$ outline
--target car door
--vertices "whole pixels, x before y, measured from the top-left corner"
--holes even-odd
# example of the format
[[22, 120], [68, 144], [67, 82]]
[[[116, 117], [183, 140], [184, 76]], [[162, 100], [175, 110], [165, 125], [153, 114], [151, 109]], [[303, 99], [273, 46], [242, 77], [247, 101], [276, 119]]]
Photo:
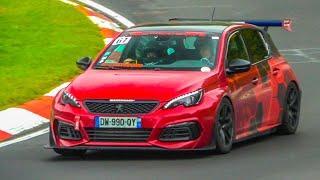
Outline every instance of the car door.
[[[230, 97], [232, 100], [234, 108], [235, 119], [235, 125], [236, 139], [240, 139], [249, 135], [253, 122], [255, 122], [255, 116], [257, 105], [256, 97], [255, 93], [258, 81], [259, 74], [258, 69], [253, 66], [249, 71], [240, 73], [227, 73], [227, 80], [230, 93]], [[225, 61], [225, 65], [227, 71], [228, 65], [234, 60], [238, 59], [249, 60], [250, 59], [240, 32], [237, 31], [231, 34], [228, 39], [227, 51]]]
[[271, 71], [271, 82], [273, 94], [272, 96], [271, 109], [269, 115], [270, 119], [269, 124], [270, 127], [275, 126], [280, 124], [282, 120], [282, 116], [284, 105], [286, 89], [286, 85], [290, 80], [293, 77], [290, 77], [291, 73], [290, 74], [290, 69], [291, 69], [284, 57], [280, 55], [280, 54], [273, 42], [269, 34], [265, 32], [263, 35], [267, 45], [269, 47], [271, 56], [268, 62], [269, 62], [270, 67]]
[[260, 30], [256, 29], [242, 29], [241, 33], [245, 43], [253, 68], [258, 70], [258, 76], [257, 81], [254, 88], [254, 94], [256, 98], [257, 107], [255, 109], [256, 111], [250, 126], [251, 131], [263, 131], [269, 128], [268, 126], [270, 123], [272, 117], [268, 114], [270, 114], [272, 98], [271, 74], [269, 62], [268, 62], [271, 57], [268, 47], [266, 43]]

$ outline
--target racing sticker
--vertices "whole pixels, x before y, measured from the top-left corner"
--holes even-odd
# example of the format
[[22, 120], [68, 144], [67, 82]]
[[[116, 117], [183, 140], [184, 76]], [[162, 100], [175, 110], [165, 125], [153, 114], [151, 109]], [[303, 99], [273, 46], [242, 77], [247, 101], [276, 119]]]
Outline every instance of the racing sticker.
[[112, 52], [106, 52], [102, 57], [101, 59], [98, 63], [100, 64], [106, 61], [104, 60], [108, 60], [107, 59], [111, 53]]
[[118, 45], [127, 44], [131, 39], [131, 37], [120, 37], [118, 38], [114, 41], [112, 45]]
[[202, 67], [201, 70], [201, 72], [210, 72], [212, 70], [208, 67]]

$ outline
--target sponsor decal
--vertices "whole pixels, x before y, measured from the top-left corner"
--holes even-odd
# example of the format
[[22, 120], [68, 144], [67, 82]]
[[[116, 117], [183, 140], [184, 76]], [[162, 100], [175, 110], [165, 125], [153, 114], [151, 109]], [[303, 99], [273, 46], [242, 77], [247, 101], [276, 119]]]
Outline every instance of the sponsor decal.
[[201, 72], [210, 72], [212, 70], [208, 67], [202, 67], [201, 70]]
[[118, 38], [114, 41], [112, 45], [120, 45], [127, 44], [131, 39], [131, 37], [120, 37]]

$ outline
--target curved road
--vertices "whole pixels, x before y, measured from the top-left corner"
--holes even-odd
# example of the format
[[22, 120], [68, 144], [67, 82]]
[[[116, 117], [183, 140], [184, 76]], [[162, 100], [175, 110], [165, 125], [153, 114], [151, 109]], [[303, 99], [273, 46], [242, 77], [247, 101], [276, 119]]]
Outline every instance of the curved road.
[[232, 0], [219, 1], [215, 0], [104, 0], [95, 0], [120, 13], [136, 23], [148, 21], [164, 21], [171, 17], [209, 17], [211, 10], [208, 6], [217, 6], [216, 18], [268, 18], [293, 17], [295, 21], [293, 33], [287, 33], [281, 30], [273, 29], [271, 33], [277, 45], [290, 60], [302, 82], [303, 92], [303, 102], [300, 127], [297, 135], [287, 136], [270, 135], [236, 145], [231, 153], [226, 155], [212, 155], [188, 153], [123, 152], [93, 152], [82, 158], [64, 158], [56, 155], [52, 152], [41, 148], [48, 140], [47, 134], [23, 142], [0, 148], [0, 179], [4, 180], [27, 179], [33, 180], [66, 179], [193, 179], [239, 179], [243, 180], [254, 179], [286, 179], [290, 180], [313, 179], [320, 179], [320, 113], [319, 109], [320, 101], [320, 87], [319, 83], [320, 67], [320, 40], [319, 35], [320, 29], [319, 14], [320, 0], [292, 0], [288, 1], [270, 0], [266, 1]]

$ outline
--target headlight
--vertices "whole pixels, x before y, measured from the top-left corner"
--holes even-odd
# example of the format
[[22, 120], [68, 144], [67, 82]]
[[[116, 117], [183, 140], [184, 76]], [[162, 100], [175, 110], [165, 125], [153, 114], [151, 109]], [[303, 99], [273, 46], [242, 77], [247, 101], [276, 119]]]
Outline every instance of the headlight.
[[201, 99], [203, 94], [203, 90], [201, 89], [198, 90], [184, 95], [183, 95], [173, 99], [166, 104], [165, 103], [164, 109], [172, 108], [181, 105], [183, 105], [187, 107], [195, 105], [199, 103]]
[[80, 103], [78, 102], [74, 96], [69, 93], [65, 91], [64, 91], [61, 97], [61, 101], [60, 102], [65, 105], [66, 104], [68, 104], [75, 107], [80, 107]]

